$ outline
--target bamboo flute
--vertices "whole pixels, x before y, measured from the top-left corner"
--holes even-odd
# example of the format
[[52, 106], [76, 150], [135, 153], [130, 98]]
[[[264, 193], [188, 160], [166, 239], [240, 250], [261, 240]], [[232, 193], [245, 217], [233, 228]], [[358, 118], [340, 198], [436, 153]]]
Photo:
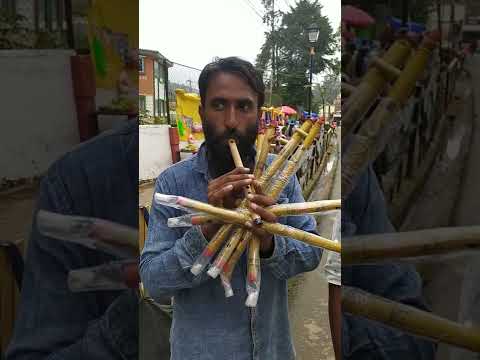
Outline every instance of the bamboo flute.
[[[282, 167], [288, 158], [295, 150], [302, 140], [304, 138], [297, 132], [295, 132], [289, 142], [284, 147], [270, 165], [261, 176], [259, 180], [258, 180], [263, 189], [265, 189], [273, 179], [278, 170]], [[309, 119], [302, 124], [301, 129], [305, 131], [309, 131], [312, 126], [313, 122]]]
[[266, 209], [278, 216], [289, 216], [296, 215], [317, 213], [325, 211], [336, 210], [341, 208], [341, 200], [321, 200], [317, 201], [301, 203], [292, 203], [276, 205], [271, 206]]
[[[206, 266], [211, 259], [216, 253], [218, 251], [225, 240], [225, 235], [223, 238], [210, 247], [208, 253], [203, 254], [195, 261], [192, 267], [192, 273], [197, 276]], [[257, 145], [264, 144], [262, 143], [268, 142], [268, 137], [267, 137], [269, 133], [267, 128], [267, 131], [264, 137], [257, 137]], [[246, 209], [247, 205], [246, 199], [243, 199], [238, 209]], [[223, 225], [219, 231], [223, 229], [227, 225]], [[239, 161], [238, 157], [236, 160]], [[207, 260], [207, 255], [209, 257]]]
[[246, 234], [246, 230], [242, 228], [238, 227], [234, 229], [232, 234], [229, 239], [220, 252], [217, 256], [213, 264], [208, 271], [208, 275], [212, 277], [212, 278], [216, 278], [220, 273], [233, 252], [240, 241]]
[[196, 260], [191, 269], [192, 274], [199, 275], [208, 264], [218, 249], [223, 243], [233, 227], [233, 224], [228, 224], [221, 227], [218, 232], [214, 235], [202, 252], [202, 253]]
[[382, 323], [415, 335], [429, 338], [438, 341], [470, 350], [476, 352], [480, 352], [480, 328], [470, 327], [462, 325], [408, 305], [403, 304], [378, 296], [374, 295], [359, 289], [342, 285], [342, 310], [349, 313]]
[[312, 145], [315, 138], [321, 130], [322, 123], [318, 120], [312, 127], [308, 135], [305, 139], [301, 147], [296, 150], [291, 160], [288, 160], [286, 169], [282, 173], [272, 186], [268, 193], [272, 198], [277, 199], [287, 184], [291, 177], [297, 170], [301, 162], [302, 157], [308, 150]]
[[439, 228], [397, 233], [390, 233], [371, 235], [353, 236], [342, 239], [342, 263], [347, 264], [376, 263], [374, 262], [387, 261], [394, 259], [438, 255], [467, 250], [474, 251], [480, 250], [480, 226], [466, 226], [468, 227]]
[[[342, 140], [353, 130], [358, 122], [362, 119], [389, 81], [393, 80], [391, 75], [372, 65], [367, 72], [358, 86], [353, 89], [352, 93], [344, 105], [342, 111]], [[386, 52], [382, 58], [387, 63], [398, 68], [405, 63], [411, 52], [411, 46], [407, 40], [396, 40], [393, 44]]]
[[[255, 307], [257, 303], [259, 294], [261, 281], [260, 254], [260, 240], [253, 232], [251, 236], [247, 237], [247, 241], [250, 240], [248, 244], [247, 266], [246, 289], [248, 295], [245, 304], [249, 307]], [[266, 162], [270, 146], [270, 137], [275, 134], [275, 128], [269, 127], [267, 130], [260, 152], [256, 162], [254, 173], [255, 178], [257, 179], [262, 175]], [[233, 267], [235, 265], [229, 264]]]
[[[274, 205], [266, 208], [267, 210], [280, 217], [301, 215], [308, 214], [317, 214], [333, 210], [337, 210], [341, 208], [341, 200], [321, 200], [317, 201], [300, 203], [293, 203]], [[192, 213], [173, 218], [168, 219], [168, 227], [183, 227], [213, 223], [217, 223], [222, 221], [218, 217], [204, 213]]]
[[[293, 171], [298, 163], [299, 162], [291, 161], [280, 177], [272, 187], [272, 191], [268, 192], [269, 195], [276, 199], [288, 182], [290, 176], [294, 173]], [[312, 145], [313, 141], [320, 130], [322, 125], [320, 122], [316, 122], [311, 129], [309, 135], [305, 138], [304, 143], [301, 148], [297, 149], [294, 155], [294, 159], [300, 160], [304, 152]], [[255, 236], [250, 243], [249, 249], [248, 264], [253, 267], [259, 257], [259, 249], [260, 245], [258, 240], [255, 240]], [[305, 238], [306, 239], [317, 245], [322, 243], [322, 239], [327, 240], [319, 237], [321, 239], [313, 239], [308, 235], [301, 235], [301, 233], [310, 234], [296, 229], [301, 232], [287, 231], [287, 229], [281, 229], [277, 227], [272, 229], [274, 229], [280, 232], [288, 233], [294, 236], [301, 237], [298, 240]], [[238, 250], [242, 252], [245, 248], [242, 243]], [[247, 278], [255, 279], [255, 277], [252, 270], [251, 276], [247, 276]], [[234, 261], [228, 263], [228, 267], [234, 267]], [[283, 161], [278, 166], [277, 171], [286, 159], [286, 156]], [[271, 164], [267, 171], [271, 168]], [[270, 227], [270, 224], [265, 227]], [[295, 147], [298, 145], [298, 142]]]
[[378, 145], [380, 133], [394, 119], [393, 114], [399, 111], [408, 99], [418, 80], [426, 68], [429, 56], [435, 45], [435, 41], [427, 37], [407, 63], [400, 77], [395, 81], [386, 98], [382, 100], [366, 123], [360, 129], [358, 133], [353, 136], [349, 146], [347, 155], [342, 157], [342, 198], [346, 198], [351, 192], [355, 186], [357, 177], [377, 155], [381, 149]]
[[277, 223], [264, 222], [259, 226], [266, 231], [272, 234], [276, 234], [295, 239], [313, 246], [340, 253], [341, 251], [341, 243], [327, 239], [315, 234], [300, 230], [290, 226]]

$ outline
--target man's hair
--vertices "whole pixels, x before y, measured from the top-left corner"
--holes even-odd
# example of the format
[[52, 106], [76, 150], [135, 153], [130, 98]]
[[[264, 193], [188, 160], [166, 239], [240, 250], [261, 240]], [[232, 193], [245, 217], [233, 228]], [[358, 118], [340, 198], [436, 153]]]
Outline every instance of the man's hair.
[[199, 88], [201, 100], [201, 105], [205, 104], [206, 93], [209, 82], [213, 75], [221, 72], [230, 73], [239, 76], [244, 79], [257, 95], [258, 103], [258, 108], [262, 107], [264, 103], [265, 95], [264, 93], [265, 89], [261, 75], [259, 73], [250, 62], [241, 59], [236, 57], [219, 58], [215, 61], [206, 65], [199, 76]]

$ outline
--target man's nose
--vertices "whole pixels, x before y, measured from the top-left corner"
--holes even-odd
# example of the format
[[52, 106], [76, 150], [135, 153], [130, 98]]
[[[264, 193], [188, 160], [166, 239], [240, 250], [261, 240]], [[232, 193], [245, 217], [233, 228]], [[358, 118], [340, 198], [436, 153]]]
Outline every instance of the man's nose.
[[235, 106], [229, 106], [227, 109], [225, 116], [225, 127], [228, 128], [232, 129], [237, 127], [238, 123], [238, 118], [236, 112]]

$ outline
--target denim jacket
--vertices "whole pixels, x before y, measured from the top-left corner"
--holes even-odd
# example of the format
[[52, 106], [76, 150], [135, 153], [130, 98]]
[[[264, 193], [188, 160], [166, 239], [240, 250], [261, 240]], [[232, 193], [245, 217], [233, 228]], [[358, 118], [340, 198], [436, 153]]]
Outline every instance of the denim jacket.
[[[345, 313], [342, 322], [342, 358], [348, 360], [378, 359], [385, 360], [425, 360], [434, 358], [435, 345], [431, 342], [407, 334], [403, 332], [379, 323]], [[342, 266], [342, 284], [357, 287], [374, 294], [425, 310], [426, 306], [422, 294], [422, 285], [421, 280], [413, 265], [386, 262], [381, 264], [366, 265]], [[360, 178], [354, 190], [342, 205], [342, 236], [349, 236], [356, 234], [382, 233], [395, 231], [388, 218], [385, 201], [374, 172], [371, 168]]]
[[[287, 279], [300, 273], [315, 269], [319, 264], [322, 250], [283, 236], [274, 236], [274, 251], [270, 258], [261, 258], [261, 290], [257, 306], [254, 310], [245, 306], [246, 255], [244, 254], [234, 270], [232, 278], [233, 297], [226, 298], [220, 280], [210, 278], [205, 272], [196, 277], [191, 274], [190, 268], [208, 243], [198, 227], [184, 228], [168, 228], [167, 223], [168, 218], [181, 215], [182, 211], [154, 204], [151, 212], [147, 239], [141, 256], [140, 271], [143, 284], [154, 299], [166, 295], [173, 295], [173, 321], [170, 338], [171, 344], [171, 360], [229, 360], [276, 359], [287, 360], [295, 358], [288, 320]], [[155, 191], [164, 194], [180, 195], [207, 202], [207, 187], [209, 178], [205, 146], [201, 146], [198, 154], [167, 169], [157, 178]], [[280, 197], [279, 202], [304, 202], [302, 192], [296, 177], [292, 177]], [[316, 222], [310, 215], [281, 218], [281, 222], [309, 232], [315, 232]]]
[[[58, 241], [39, 234], [34, 220], [28, 245], [21, 297], [14, 334], [6, 355], [6, 360], [55, 360], [77, 360], [134, 359], [138, 357], [137, 331], [138, 327], [138, 297], [128, 291], [102, 291], [82, 293], [72, 293], [67, 287], [67, 278], [69, 270], [98, 265], [115, 259], [111, 256], [75, 244]], [[120, 129], [107, 133], [79, 146], [54, 163], [42, 180], [35, 215], [39, 208], [65, 214], [89, 216], [106, 219], [133, 227], [138, 227], [138, 123], [134, 120]]]

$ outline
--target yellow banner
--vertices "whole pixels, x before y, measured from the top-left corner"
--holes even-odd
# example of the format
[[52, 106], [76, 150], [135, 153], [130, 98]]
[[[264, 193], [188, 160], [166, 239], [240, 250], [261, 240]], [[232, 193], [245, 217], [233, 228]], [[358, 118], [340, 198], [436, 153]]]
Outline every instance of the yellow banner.
[[192, 93], [187, 93], [182, 89], [176, 89], [176, 111], [177, 125], [180, 141], [189, 141], [190, 137], [193, 140], [200, 141], [204, 140], [204, 137], [201, 119], [198, 111], [200, 103], [200, 99], [199, 95]]
[[97, 88], [115, 91], [118, 99], [127, 99], [134, 103], [138, 103], [138, 53], [139, 43], [138, 0], [93, 0], [88, 16], [89, 30], [89, 40], [92, 58], [95, 69]]

